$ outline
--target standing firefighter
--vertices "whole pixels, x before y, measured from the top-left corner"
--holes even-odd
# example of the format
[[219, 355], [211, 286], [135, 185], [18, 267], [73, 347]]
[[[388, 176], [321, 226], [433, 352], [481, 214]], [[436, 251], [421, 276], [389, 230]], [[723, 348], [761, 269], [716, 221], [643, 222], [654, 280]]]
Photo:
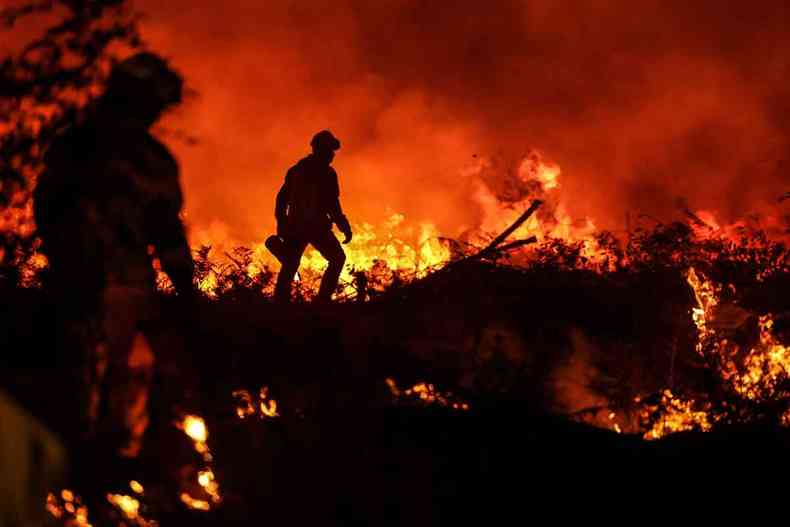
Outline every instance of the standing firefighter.
[[342, 211], [339, 199], [339, 187], [337, 174], [331, 166], [335, 153], [340, 147], [340, 142], [331, 132], [326, 130], [316, 133], [311, 142], [313, 152], [288, 170], [284, 184], [277, 195], [275, 215], [277, 220], [277, 234], [282, 242], [281, 250], [277, 250], [277, 240], [270, 239], [268, 245], [281, 260], [282, 266], [276, 283], [275, 298], [278, 302], [289, 302], [292, 280], [298, 269], [301, 257], [308, 244], [312, 244], [328, 262], [328, 267], [323, 276], [317, 298], [318, 302], [328, 302], [336, 288], [346, 257], [340, 244], [332, 232], [332, 225], [336, 224], [345, 237], [343, 244], [352, 240], [352, 231], [349, 223]]
[[153, 359], [145, 329], [153, 321], [156, 304], [155, 273], [151, 263], [154, 253], [182, 298], [191, 299], [193, 263], [180, 216], [182, 199], [177, 162], [165, 147], [148, 132], [165, 110], [181, 101], [183, 80], [159, 57], [150, 53], [139, 53], [113, 67], [105, 92], [88, 110], [84, 118], [56, 138], [46, 155], [44, 169], [34, 193], [35, 216], [44, 251], [50, 262], [50, 280], [58, 306], [59, 322], [83, 355], [85, 397], [82, 403], [87, 430], [116, 456], [135, 457], [148, 421], [146, 406]]

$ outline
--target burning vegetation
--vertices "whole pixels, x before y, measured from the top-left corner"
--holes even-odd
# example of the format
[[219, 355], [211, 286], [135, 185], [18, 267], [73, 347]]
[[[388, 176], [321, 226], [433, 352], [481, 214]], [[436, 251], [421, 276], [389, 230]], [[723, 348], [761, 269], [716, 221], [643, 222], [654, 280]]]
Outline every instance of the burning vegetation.
[[[785, 427], [790, 421], [789, 359], [781, 301], [766, 293], [789, 277], [787, 246], [748, 225], [720, 227], [702, 213], [690, 215], [688, 222], [636, 227], [623, 237], [597, 230], [592, 219], [572, 220], [562, 197], [561, 169], [534, 151], [522, 160], [514, 174], [517, 190], [506, 201], [480, 185], [481, 225], [458, 239], [441, 238], [433, 225], [410, 226], [407, 219], [396, 214], [384, 226], [358, 225], [333, 310], [341, 331], [355, 336], [354, 353], [380, 353], [375, 381], [387, 385], [387, 406], [409, 411], [426, 409], [474, 414], [496, 401], [520, 400], [617, 433], [653, 441], [678, 433], [712, 432], [721, 427], [769, 421]], [[279, 324], [296, 324], [272, 310], [271, 297], [277, 266], [262, 245], [229, 249], [219, 258], [214, 247], [228, 245], [221, 239], [211, 247], [197, 247], [195, 285], [203, 294], [201, 309], [224, 321], [223, 310], [263, 311], [273, 317], [266, 342], [281, 342], [289, 351], [311, 349], [307, 342], [288, 343], [295, 336], [277, 337]], [[255, 389], [237, 386], [226, 388], [223, 410], [253, 434], [266, 434], [317, 415], [304, 394], [287, 395], [288, 387], [274, 380], [277, 399], [271, 398], [269, 384]], [[234, 481], [219, 481], [205, 419], [187, 414], [174, 424], [191, 440], [199, 459], [180, 468], [178, 500], [193, 513], [211, 514], [226, 506], [226, 492], [234, 497]], [[144, 509], [142, 486], [133, 482], [132, 493], [107, 493], [106, 498], [122, 522], [142, 526], [156, 525]], [[65, 525], [89, 525], [88, 508], [68, 493], [48, 497], [47, 510]], [[310, 251], [304, 257], [295, 300], [306, 303], [313, 297], [324, 262]], [[46, 288], [45, 264], [25, 271], [20, 286]], [[264, 367], [293, 373], [306, 365], [295, 359]], [[405, 375], [392, 350], [423, 365]], [[222, 348], [227, 329], [217, 328], [215, 338], [200, 345]], [[583, 346], [567, 336], [574, 326], [589, 337]], [[168, 279], [160, 270], [160, 289], [168, 299]], [[354, 317], [368, 317], [368, 327], [355, 327]], [[591, 297], [574, 306], [580, 293]], [[636, 376], [640, 363], [650, 372]], [[574, 367], [558, 366], [578, 358]], [[313, 330], [298, 328], [297, 333], [308, 335]], [[200, 331], [210, 334], [211, 322]], [[429, 334], [433, 344], [421, 343]]]
[[[312, 477], [323, 463], [364, 487], [368, 466], [345, 466], [345, 460], [387, 450], [398, 439], [402, 423], [428, 415], [440, 426], [503, 411], [508, 424], [517, 415], [555, 415], [605, 430], [604, 441], [638, 441], [640, 453], [672, 436], [712, 434], [732, 426], [790, 427], [790, 336], [788, 218], [774, 211], [727, 223], [711, 210], [696, 210], [680, 199], [676, 205], [683, 221], [664, 222], [647, 216], [628, 218], [625, 229], [614, 233], [598, 227], [597, 218], [579, 215], [566, 195], [564, 170], [547, 153], [532, 149], [511, 165], [483, 155], [462, 170], [470, 209], [464, 229], [449, 236], [436, 223], [391, 210], [378, 224], [358, 217], [334, 304], [319, 312], [310, 306], [326, 263], [313, 249], [303, 255], [295, 296], [296, 309], [277, 307], [271, 300], [278, 264], [262, 243], [242, 244], [225, 232], [194, 225], [190, 234], [195, 260], [194, 286], [200, 293], [190, 325], [177, 328], [187, 342], [174, 364], [194, 363], [206, 399], [200, 412], [183, 414], [173, 423], [169, 407], [159, 411], [159, 440], [174, 428], [180, 436], [144, 460], [151, 466], [169, 465], [165, 483], [125, 478], [122, 486], [100, 488], [101, 503], [87, 505], [72, 489], [49, 494], [45, 507], [59, 525], [89, 527], [108, 517], [116, 525], [157, 526], [160, 517], [231, 515], [250, 518], [257, 500], [276, 509], [279, 497], [299, 495], [303, 485], [315, 485], [315, 495], [329, 491], [335, 482]], [[16, 179], [0, 182], [6, 206], [0, 214], [0, 290], [19, 303], [2, 329], [25, 349], [44, 336], [31, 321], [47, 301], [47, 262], [35, 233], [28, 186], [39, 172], [41, 130], [51, 132], [74, 116], [103, 78], [109, 41], [139, 46], [136, 24], [119, 8], [109, 27], [73, 2], [73, 23], [83, 28], [75, 48], [97, 48], [64, 77], [51, 78], [10, 106], [0, 125], [2, 154]], [[29, 49], [10, 88], [19, 89], [63, 66], [55, 52], [68, 28], [62, 28]], [[167, 321], [185, 317], [153, 247], [149, 248]], [[421, 465], [397, 491], [421, 493]], [[398, 417], [371, 432], [365, 427], [390, 413]], [[436, 438], [453, 435], [418, 422], [410, 431], [434, 430]], [[420, 450], [441, 450], [412, 444], [405, 440], [420, 465]], [[171, 360], [167, 338], [154, 355]], [[189, 440], [188, 454], [165, 459], [184, 445]], [[155, 386], [157, 397], [181, 387]], [[293, 514], [291, 506], [281, 505], [281, 519]], [[16, 64], [6, 63], [0, 72], [7, 77]], [[257, 472], [271, 469], [271, 482]], [[780, 196], [774, 205], [783, 207], [788, 196]]]

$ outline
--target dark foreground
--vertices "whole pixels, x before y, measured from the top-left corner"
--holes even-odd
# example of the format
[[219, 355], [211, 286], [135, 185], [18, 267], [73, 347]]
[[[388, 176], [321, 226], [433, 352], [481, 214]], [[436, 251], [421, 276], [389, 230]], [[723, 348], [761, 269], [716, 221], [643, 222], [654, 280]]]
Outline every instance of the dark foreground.
[[[222, 504], [207, 512], [187, 509], [178, 499], [184, 489], [199, 498], [201, 490], [194, 483], [196, 472], [205, 465], [186, 436], [172, 424], [181, 410], [177, 377], [156, 383], [150, 392], [152, 421], [140, 459], [131, 463], [109, 462], [94, 445], [81, 444], [73, 415], [72, 360], [61, 354], [47, 324], [57, 306], [48, 306], [44, 292], [13, 289], [3, 320], [3, 386], [67, 442], [72, 470], [64, 486], [84, 494], [127, 493], [132, 478], [145, 484], [144, 515], [166, 525], [462, 525], [481, 518], [490, 523], [497, 517], [532, 519], [537, 512], [615, 519], [623, 506], [641, 508], [643, 514], [725, 492], [742, 491], [787, 471], [790, 432], [757, 419], [749, 425], [721, 427], [709, 433], [686, 432], [653, 442], [576, 422], [566, 417], [574, 398], [596, 393], [612, 401], [662, 389], [670, 367], [661, 342], [672, 338], [682, 350], [670, 366], [677, 381], [694, 385], [693, 327], [687, 318], [691, 295], [681, 277], [672, 274], [602, 280], [585, 273], [514, 279], [508, 270], [487, 271], [474, 283], [466, 276], [438, 278], [365, 305], [347, 304], [319, 310], [308, 305], [274, 308], [265, 298], [244, 293], [200, 305], [180, 361], [202, 394], [190, 409], [205, 418]], [[402, 389], [424, 380], [470, 404], [468, 412], [393, 396], [384, 379], [394, 378]], [[244, 388], [254, 393], [263, 385], [279, 403], [279, 417], [239, 419], [232, 391]], [[584, 368], [595, 372], [581, 392], [563, 390], [560, 378], [583, 350]], [[178, 320], [178, 306], [163, 298], [165, 316]], [[96, 509], [93, 525], [119, 524]]]

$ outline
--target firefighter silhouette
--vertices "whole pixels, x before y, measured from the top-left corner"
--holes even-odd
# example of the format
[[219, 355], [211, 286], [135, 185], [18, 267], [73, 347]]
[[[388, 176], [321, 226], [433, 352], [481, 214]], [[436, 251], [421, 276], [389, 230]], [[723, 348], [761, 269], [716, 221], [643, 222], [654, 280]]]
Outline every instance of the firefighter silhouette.
[[332, 224], [336, 225], [344, 235], [344, 243], [349, 243], [353, 237], [349, 222], [343, 213], [339, 199], [339, 188], [337, 172], [330, 166], [341, 142], [327, 129], [317, 133], [311, 140], [312, 153], [301, 160], [288, 170], [283, 184], [277, 196], [275, 214], [277, 222], [277, 236], [267, 239], [267, 246], [280, 260], [282, 265], [277, 280], [274, 299], [279, 302], [289, 302], [291, 293], [291, 283], [298, 269], [301, 257], [308, 244], [312, 244], [329, 263], [323, 276], [317, 298], [318, 302], [328, 302], [336, 289], [346, 256], [339, 242], [332, 231]]
[[58, 303], [59, 317], [82, 354], [84, 395], [81, 408], [90, 435], [115, 454], [132, 458], [138, 453], [148, 421], [147, 400], [154, 358], [144, 328], [157, 314], [155, 275], [151, 260], [157, 256], [180, 297], [188, 299], [193, 295], [193, 262], [180, 216], [182, 201], [178, 164], [167, 148], [150, 134], [149, 129], [167, 109], [181, 102], [183, 79], [159, 57], [151, 53], [139, 53], [117, 64], [110, 73], [105, 92], [89, 107], [81, 119], [59, 134], [45, 155], [45, 167], [34, 192], [34, 211], [42, 247], [50, 262], [50, 282]]

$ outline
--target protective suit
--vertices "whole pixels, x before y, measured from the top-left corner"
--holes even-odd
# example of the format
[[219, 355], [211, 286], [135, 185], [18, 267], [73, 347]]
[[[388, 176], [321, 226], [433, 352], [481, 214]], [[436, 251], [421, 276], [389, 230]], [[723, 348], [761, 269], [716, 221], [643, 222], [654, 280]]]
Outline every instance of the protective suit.
[[328, 262], [328, 267], [323, 276], [317, 299], [323, 302], [329, 301], [337, 286], [346, 257], [341, 245], [332, 232], [332, 225], [336, 224], [345, 237], [344, 243], [348, 243], [352, 237], [351, 227], [340, 206], [338, 177], [331, 165], [336, 150], [340, 148], [340, 142], [328, 131], [322, 131], [315, 135], [311, 143], [313, 152], [288, 170], [284, 183], [277, 195], [275, 213], [278, 229], [278, 235], [283, 241], [284, 250], [280, 256], [282, 266], [276, 283], [275, 296], [277, 301], [286, 302], [290, 299], [291, 283], [298, 268], [301, 257], [308, 244], [312, 244]]

